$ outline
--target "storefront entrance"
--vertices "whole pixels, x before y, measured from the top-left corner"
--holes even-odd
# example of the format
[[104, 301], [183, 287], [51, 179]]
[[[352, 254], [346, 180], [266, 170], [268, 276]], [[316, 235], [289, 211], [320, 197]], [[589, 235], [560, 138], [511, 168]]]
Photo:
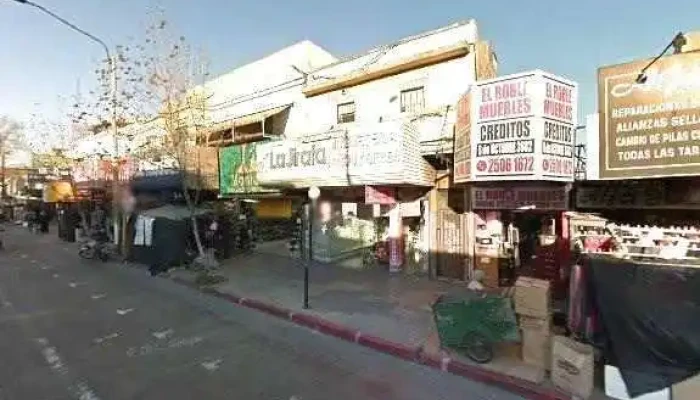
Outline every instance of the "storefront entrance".
[[466, 220], [466, 215], [458, 213], [451, 209], [445, 209], [437, 211], [436, 230], [437, 245], [436, 248], [436, 276], [444, 278], [462, 280], [466, 279], [465, 262], [466, 258], [466, 236], [467, 232], [465, 220]]
[[484, 286], [495, 287], [511, 286], [519, 275], [531, 276], [552, 281], [556, 286], [562, 279], [561, 266], [567, 252], [565, 242], [567, 228], [563, 223], [563, 213], [568, 205], [566, 187], [562, 185], [540, 186], [505, 186], [472, 187], [471, 192], [474, 215], [474, 224], [472, 228], [475, 234], [474, 255], [474, 268], [482, 273]]

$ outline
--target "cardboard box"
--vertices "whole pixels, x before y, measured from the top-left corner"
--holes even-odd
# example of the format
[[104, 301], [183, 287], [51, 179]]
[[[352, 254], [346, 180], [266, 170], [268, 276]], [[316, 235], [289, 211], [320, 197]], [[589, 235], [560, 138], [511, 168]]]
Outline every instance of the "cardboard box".
[[482, 283], [485, 287], [490, 288], [498, 288], [499, 276], [499, 259], [494, 257], [477, 256], [476, 260], [476, 264], [475, 269], [483, 271], [483, 278]]
[[682, 382], [676, 384], [672, 386], [671, 391], [673, 400], [694, 400], [700, 398], [700, 374], [693, 377], [689, 378]]
[[594, 350], [591, 346], [580, 343], [563, 336], [556, 336], [553, 338], [552, 355], [551, 379], [556, 386], [565, 391], [585, 399], [589, 397], [593, 390], [594, 383], [593, 379], [594, 369]]
[[[647, 393], [633, 398], [628, 393], [626, 385], [618, 368], [609, 365], [605, 365], [604, 375], [605, 383], [605, 392], [608, 397], [619, 400], [669, 400], [670, 396], [670, 390], [667, 388], [654, 392]], [[692, 399], [698, 399], [697, 394]], [[675, 396], [673, 400], [677, 400]]]
[[531, 330], [525, 329], [521, 331], [522, 335], [522, 359], [525, 363], [548, 371], [551, 367], [551, 363], [552, 339], [550, 335], [537, 330]]
[[544, 318], [538, 317], [534, 317], [526, 315], [518, 315], [519, 327], [524, 330], [535, 331], [539, 332], [546, 335], [551, 335], [551, 315]]
[[515, 342], [501, 342], [496, 344], [495, 348], [495, 352], [497, 356], [502, 357], [508, 359], [514, 359], [518, 360], [522, 359], [522, 344]]
[[550, 281], [527, 277], [519, 277], [515, 284], [515, 295], [514, 297], [516, 313], [523, 315], [544, 318], [550, 316]]

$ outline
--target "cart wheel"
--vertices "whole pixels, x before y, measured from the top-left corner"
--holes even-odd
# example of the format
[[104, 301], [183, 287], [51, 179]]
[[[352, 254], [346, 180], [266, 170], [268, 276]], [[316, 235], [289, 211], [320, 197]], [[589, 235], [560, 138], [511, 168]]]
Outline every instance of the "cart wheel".
[[493, 347], [491, 341], [487, 339], [484, 335], [478, 332], [468, 332], [464, 337], [462, 344], [467, 356], [474, 361], [481, 364], [490, 362], [493, 358]]

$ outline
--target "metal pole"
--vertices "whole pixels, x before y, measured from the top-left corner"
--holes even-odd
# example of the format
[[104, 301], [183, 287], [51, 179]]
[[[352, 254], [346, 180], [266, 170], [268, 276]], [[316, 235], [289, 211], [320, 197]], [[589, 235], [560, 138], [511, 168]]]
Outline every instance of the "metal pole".
[[303, 309], [309, 309], [309, 269], [310, 265], [313, 261], [313, 225], [314, 217], [315, 199], [312, 199], [309, 205], [309, 209], [308, 234], [308, 259], [304, 269], [304, 290]]
[[119, 191], [119, 151], [117, 117], [117, 56], [115, 55], [109, 59], [109, 63], [111, 79], [111, 125], [113, 138], [113, 142], [112, 191], [112, 218], [114, 234], [114, 244], [120, 244], [120, 232], [119, 207], [118, 203]]
[[6, 151], [5, 147], [6, 143], [6, 138], [0, 138], [0, 185], [2, 185], [0, 196], [0, 200], [4, 200], [7, 196], [6, 181], [5, 183], [6, 175]]
[[14, 0], [15, 2], [33, 7], [48, 15], [66, 26], [99, 44], [105, 51], [109, 65], [111, 82], [111, 104], [112, 108], [111, 117], [112, 132], [114, 137], [113, 178], [113, 216], [115, 236], [115, 240], [117, 240], [119, 231], [119, 223], [117, 218], [118, 212], [118, 205], [117, 198], [119, 191], [117, 186], [119, 174], [118, 167], [117, 109], [117, 70], [116, 66], [117, 54], [113, 56], [105, 42], [96, 36], [86, 31], [52, 11], [41, 5], [28, 0]]

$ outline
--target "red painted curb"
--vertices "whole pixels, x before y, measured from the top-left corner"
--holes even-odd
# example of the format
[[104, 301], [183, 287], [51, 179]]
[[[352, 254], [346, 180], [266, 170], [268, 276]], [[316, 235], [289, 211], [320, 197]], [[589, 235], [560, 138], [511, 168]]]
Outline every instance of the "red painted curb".
[[544, 389], [540, 386], [524, 380], [510, 376], [494, 372], [452, 359], [448, 364], [447, 369], [450, 373], [489, 384], [498, 385], [510, 391], [534, 400], [569, 400], [570, 396], [551, 390]]
[[318, 318], [310, 315], [298, 313], [291, 313], [291, 317], [290, 320], [295, 323], [309, 328], [317, 331], [318, 323]]
[[439, 355], [426, 353], [421, 349], [418, 354], [417, 361], [422, 364], [436, 369], [448, 371], [446, 370], [447, 364], [443, 365], [443, 358], [447, 358]]
[[367, 347], [410, 361], [418, 361], [419, 348], [393, 342], [373, 335], [361, 334], [358, 343]]
[[193, 283], [178, 277], [172, 277], [174, 282], [235, 304], [259, 311], [290, 321], [294, 323], [350, 342], [354, 342], [377, 351], [466, 378], [500, 387], [533, 400], [569, 400], [571, 396], [554, 389], [547, 389], [527, 381], [521, 379], [487, 370], [461, 361], [435, 354], [430, 354], [423, 352], [421, 347], [411, 346], [387, 340], [373, 335], [365, 334], [358, 330], [312, 315], [294, 312], [276, 305], [258, 300], [241, 297], [230, 293], [225, 293], [210, 287], [200, 287]]
[[351, 342], [355, 342], [356, 338], [357, 338], [361, 335], [359, 331], [336, 323], [319, 318], [317, 318], [317, 328], [320, 332], [345, 340]]
[[[252, 308], [269, 314], [281, 318], [285, 319], [289, 319], [290, 312], [287, 310], [272, 304], [267, 303], [252, 299], [247, 299], [242, 303], [247, 307]], [[237, 303], [241, 303], [238, 300]]]

